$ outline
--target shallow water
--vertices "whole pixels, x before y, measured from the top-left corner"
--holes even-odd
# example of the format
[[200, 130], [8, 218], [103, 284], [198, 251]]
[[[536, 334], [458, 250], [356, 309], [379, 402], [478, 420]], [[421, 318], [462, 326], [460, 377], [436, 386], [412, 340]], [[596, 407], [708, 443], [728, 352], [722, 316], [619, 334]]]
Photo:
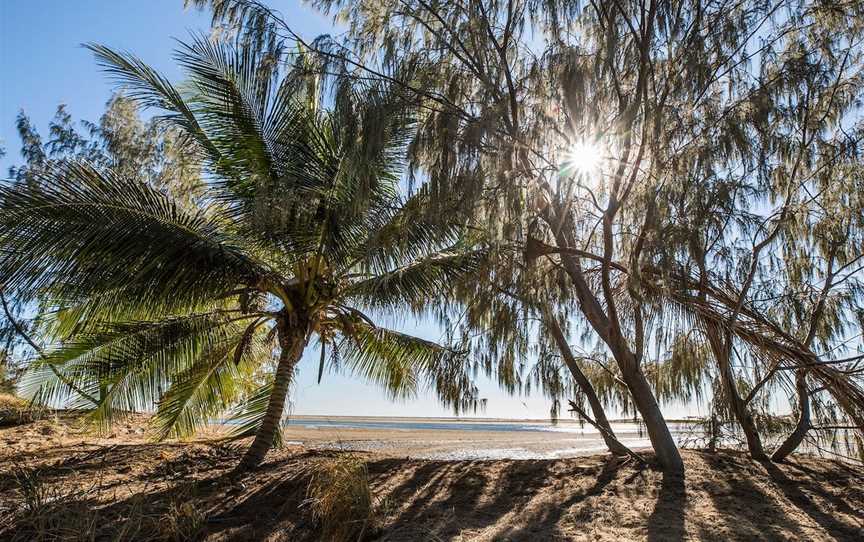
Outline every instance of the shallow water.
[[[496, 421], [460, 420], [450, 421], [395, 419], [391, 420], [383, 419], [377, 420], [317, 417], [304, 417], [286, 419], [286, 426], [300, 426], [311, 429], [320, 428], [382, 429], [407, 431], [418, 430], [532, 432], [559, 432], [599, 436], [599, 431], [591, 425], [572, 421], [561, 421], [557, 423], [533, 421]], [[612, 422], [611, 425], [616, 434], [630, 434], [645, 435], [645, 430], [642, 424], [634, 422]], [[674, 433], [688, 432], [693, 430], [693, 423], [670, 424], [670, 430]]]

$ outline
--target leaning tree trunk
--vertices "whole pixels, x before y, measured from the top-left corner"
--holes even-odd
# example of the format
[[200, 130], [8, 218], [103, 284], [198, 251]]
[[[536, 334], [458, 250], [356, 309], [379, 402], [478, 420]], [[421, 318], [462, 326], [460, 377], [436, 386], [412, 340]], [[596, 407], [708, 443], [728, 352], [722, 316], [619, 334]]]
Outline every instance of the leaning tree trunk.
[[266, 413], [252, 443], [237, 468], [238, 471], [247, 470], [258, 466], [272, 446], [281, 421], [288, 392], [295, 367], [302, 354], [305, 343], [305, 329], [289, 329], [287, 323], [279, 322], [277, 332], [281, 350]]
[[[807, 369], [799, 368], [796, 372], [796, 388], [798, 396], [799, 417], [795, 429], [781, 444], [771, 457], [773, 461], [781, 462], [799, 447], [804, 440], [811, 427], [811, 418], [810, 397], [807, 382]], [[828, 259], [826, 276], [820, 293], [818, 302], [811, 318], [808, 332], [804, 342], [805, 346], [809, 349], [816, 337], [820, 322], [823, 317], [826, 305], [836, 274], [834, 266], [838, 251], [842, 245], [842, 243], [833, 246]]]
[[754, 459], [760, 461], [768, 459], [763, 447], [762, 442], [754, 421], [752, 413], [740, 395], [730, 363], [731, 347], [731, 338], [728, 334], [724, 341], [721, 337], [718, 329], [711, 324], [706, 323], [709, 342], [720, 372], [722, 386], [730, 404], [732, 412], [744, 433], [750, 455]]
[[722, 384], [731, 404], [732, 411], [744, 434], [750, 456], [757, 461], [762, 461], [768, 459], [763, 447], [752, 413], [738, 393], [736, 382], [727, 363], [725, 368], [721, 366], [721, 380]]
[[603, 406], [599, 399], [594, 388], [577, 363], [556, 318], [547, 312], [544, 316], [544, 320], [558, 347], [561, 354], [577, 385], [584, 395], [591, 409], [596, 424], [607, 447], [612, 454], [618, 456], [625, 456], [632, 455], [632, 452], [617, 439], [605, 414]]
[[683, 473], [684, 465], [679, 451], [661, 411], [652, 389], [634, 354], [628, 350], [619, 354], [624, 362], [619, 361], [619, 365], [622, 371], [622, 376], [630, 391], [637, 409], [642, 415], [656, 457], [665, 471], [672, 473]]
[[800, 446], [811, 426], [811, 419], [809, 389], [807, 385], [806, 370], [799, 368], [796, 372], [796, 386], [799, 403], [798, 407], [799, 411], [799, 417], [795, 429], [783, 442], [774, 453], [771, 458], [774, 461], [780, 462], [784, 460]]
[[[580, 308], [591, 326], [609, 348], [622, 372], [622, 377], [632, 396], [635, 405], [642, 417], [657, 459], [664, 471], [671, 473], [683, 473], [684, 465], [680, 453], [662, 414], [651, 387], [642, 369], [638, 358], [630, 348], [625, 338], [618, 332], [611, 332], [618, 327], [610, 321], [601, 304], [589, 287], [577, 259], [565, 251], [561, 251], [561, 260], [574, 285]], [[573, 246], [561, 229], [556, 232], [556, 237], [559, 247]]]

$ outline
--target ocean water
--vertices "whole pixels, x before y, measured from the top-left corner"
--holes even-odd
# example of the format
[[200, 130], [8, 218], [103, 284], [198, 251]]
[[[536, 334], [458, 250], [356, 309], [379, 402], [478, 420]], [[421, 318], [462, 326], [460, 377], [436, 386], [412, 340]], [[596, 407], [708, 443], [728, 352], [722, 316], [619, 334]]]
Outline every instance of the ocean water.
[[[285, 422], [287, 426], [298, 426], [306, 428], [336, 428], [379, 429], [409, 431], [420, 430], [517, 432], [548, 432], [599, 435], [599, 431], [588, 423], [583, 424], [570, 420], [555, 423], [534, 421], [517, 421], [441, 420], [415, 420], [400, 418], [371, 420], [367, 418], [358, 419], [317, 417], [303, 417], [301, 418], [290, 418]], [[619, 422], [611, 423], [616, 434], [645, 435], [644, 425], [636, 422]], [[693, 424], [681, 423], [674, 423], [669, 425], [673, 433], [689, 432], [693, 431]]]

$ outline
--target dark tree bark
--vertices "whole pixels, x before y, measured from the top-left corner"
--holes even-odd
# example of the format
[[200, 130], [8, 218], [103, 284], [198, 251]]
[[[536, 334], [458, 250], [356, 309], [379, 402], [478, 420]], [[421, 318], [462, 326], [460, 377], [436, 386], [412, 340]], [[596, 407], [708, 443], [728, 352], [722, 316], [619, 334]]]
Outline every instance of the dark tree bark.
[[266, 413], [252, 443], [237, 468], [238, 471], [248, 470], [258, 466], [272, 446], [283, 415], [285, 403], [295, 367], [301, 356], [305, 345], [305, 329], [297, 328], [289, 329], [287, 322], [279, 321], [277, 331], [281, 350]]
[[730, 404], [732, 412], [743, 431], [750, 455], [753, 459], [761, 461], [768, 459], [763, 447], [762, 442], [754, 421], [752, 413], [738, 391], [735, 377], [732, 370], [730, 361], [731, 355], [731, 336], [727, 333], [724, 339], [720, 334], [720, 330], [711, 324], [706, 324], [709, 342], [720, 372], [722, 386]]
[[796, 388], [799, 402], [798, 406], [799, 412], [799, 417], [795, 429], [781, 444], [775, 451], [771, 458], [774, 461], [779, 462], [783, 461], [800, 446], [811, 427], [811, 419], [809, 390], [807, 385], [806, 370], [799, 368], [796, 372]]
[[580, 368], [577, 363], [556, 318], [547, 312], [544, 316], [545, 325], [552, 335], [561, 354], [577, 385], [584, 395], [591, 409], [593, 416], [593, 420], [601, 434], [607, 447], [612, 454], [618, 456], [628, 456], [634, 454], [617, 439], [605, 414], [603, 406], [598, 397], [594, 388]]

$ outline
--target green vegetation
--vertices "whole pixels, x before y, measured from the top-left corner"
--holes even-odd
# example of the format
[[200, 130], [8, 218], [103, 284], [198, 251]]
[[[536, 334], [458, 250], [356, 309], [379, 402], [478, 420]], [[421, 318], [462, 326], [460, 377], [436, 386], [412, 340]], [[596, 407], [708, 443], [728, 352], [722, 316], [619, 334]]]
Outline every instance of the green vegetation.
[[[554, 2], [447, 3], [404, 0], [320, 1], [313, 4], [349, 26], [345, 37], [302, 41], [287, 21], [261, 3], [243, 0], [191, 0], [186, 3], [212, 9], [214, 26], [239, 29], [239, 39], [279, 57], [286, 43], [299, 41], [324, 64], [356, 78], [381, 78], [397, 84], [426, 111], [409, 157], [440, 205], [456, 201], [442, 216], [467, 217], [493, 251], [490, 267], [460, 292], [466, 315], [452, 322], [454, 336], [475, 337], [475, 353], [508, 390], [537, 385], [554, 400], [574, 394], [602, 427], [602, 408], [614, 405], [642, 416], [659, 460], [670, 470], [680, 470], [680, 460], [657, 402], [692, 397], [709, 389], [717, 418], [734, 424], [755, 459], [767, 456], [761, 434], [775, 426], [772, 395], [788, 392], [799, 426], [773, 454], [779, 461], [807, 435], [812, 445], [830, 447], [839, 430], [860, 433], [864, 420], [861, 359], [862, 169], [857, 157], [860, 138], [862, 4], [795, 3], [627, 2], [604, 3]], [[561, 327], [564, 341], [553, 339], [555, 327]]]
[[[153, 181], [82, 161], [63, 160], [47, 164], [0, 191], [4, 225], [0, 240], [9, 256], [3, 260], [4, 283], [9, 290], [38, 292], [49, 312], [43, 327], [63, 345], [31, 364], [30, 372], [42, 402], [89, 400], [92, 419], [107, 424], [117, 415], [157, 405], [154, 425], [159, 438], [185, 435], [232, 407], [240, 423], [237, 436], [256, 435], [242, 466], [256, 466], [274, 442], [295, 367], [312, 335], [332, 350], [342, 367], [383, 386], [394, 396], [407, 397], [422, 383], [431, 382], [445, 403], [457, 409], [473, 408], [478, 400], [457, 351], [377, 326], [361, 309], [382, 312], [420, 306], [442, 295], [444, 286], [475, 269], [484, 255], [462, 238], [460, 225], [438, 226], [421, 216], [426, 190], [404, 199], [397, 192], [406, 146], [414, 131], [411, 111], [386, 84], [341, 86], [333, 109], [326, 110], [302, 59], [282, 77], [252, 50], [197, 38], [177, 52], [189, 79], [180, 91], [136, 58], [91, 45], [106, 69], [123, 83], [132, 100], [165, 110], [163, 118], [196, 145], [209, 178], [197, 207], [184, 205], [162, 192]], [[270, 367], [273, 350], [280, 352]]]

